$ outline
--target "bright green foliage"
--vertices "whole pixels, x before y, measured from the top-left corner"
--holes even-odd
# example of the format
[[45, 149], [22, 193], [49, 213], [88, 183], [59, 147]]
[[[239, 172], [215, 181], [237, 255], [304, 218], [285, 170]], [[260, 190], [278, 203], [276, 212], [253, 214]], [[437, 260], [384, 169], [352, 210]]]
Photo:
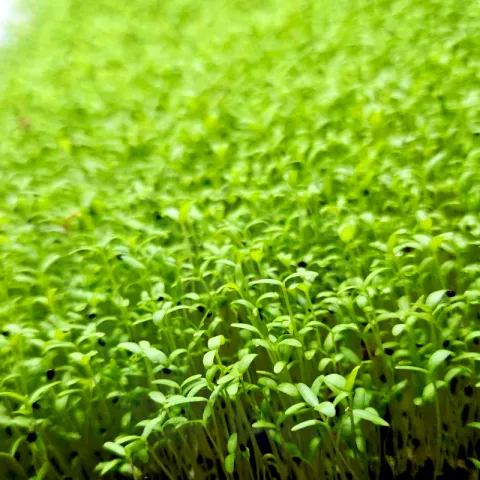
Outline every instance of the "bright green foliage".
[[188, 1], [184, 0], [42, 0], [29, 2], [27, 22], [14, 30], [14, 42], [0, 50], [0, 382], [0, 478], [149, 478], [232, 478], [369, 479], [416, 472], [433, 461], [432, 476], [480, 465], [473, 447], [479, 439], [480, 279], [480, 4], [471, 0], [265, 0]]

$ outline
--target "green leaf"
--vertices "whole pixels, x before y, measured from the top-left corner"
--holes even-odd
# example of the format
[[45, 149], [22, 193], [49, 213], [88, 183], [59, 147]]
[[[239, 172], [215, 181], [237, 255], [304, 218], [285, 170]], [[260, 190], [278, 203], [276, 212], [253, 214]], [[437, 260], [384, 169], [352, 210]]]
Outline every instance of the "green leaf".
[[444, 380], [449, 384], [451, 380], [458, 375], [469, 376], [471, 375], [471, 370], [465, 367], [461, 366], [462, 367], [455, 367], [448, 370], [444, 378]]
[[378, 268], [371, 272], [365, 279], [364, 283], [363, 284], [365, 289], [371, 282], [372, 284], [372, 280], [381, 273], [386, 271], [390, 269], [387, 267], [380, 267], [382, 268]]
[[51, 389], [52, 389], [57, 385], [61, 383], [61, 381], [56, 381], [52, 383], [50, 383], [41, 387], [34, 392], [29, 399], [32, 404], [42, 397], [44, 393]]
[[287, 362], [283, 361], [279, 361], [278, 363], [277, 361], [273, 368], [275, 374], [280, 374], [287, 364]]
[[212, 366], [215, 360], [216, 350], [210, 350], [204, 355], [203, 359], [203, 363], [204, 367], [208, 369], [209, 368]]
[[34, 419], [26, 417], [20, 416], [19, 416], [12, 418], [7, 417], [7, 421], [3, 422], [3, 418], [0, 415], [0, 423], [5, 423], [13, 427], [18, 427], [24, 429], [29, 428], [31, 427], [33, 422], [34, 422]]
[[480, 353], [474, 352], [465, 352], [460, 354], [453, 359], [453, 361], [458, 362], [468, 359], [469, 360], [479, 361], [480, 359]]
[[419, 372], [427, 374], [429, 373], [428, 370], [424, 369], [424, 368], [407, 365], [402, 365], [394, 367], [397, 370], [403, 370]]
[[225, 344], [225, 337], [222, 335], [218, 335], [208, 340], [208, 348], [211, 350], [218, 350], [221, 346]]
[[151, 362], [155, 363], [159, 363], [164, 365], [168, 364], [168, 357], [161, 351], [157, 349], [152, 347], [148, 347], [143, 350], [144, 353]]
[[169, 358], [171, 362], [174, 360], [183, 353], [188, 353], [188, 350], [185, 348], [178, 348], [172, 352], [168, 358]]
[[121, 260], [130, 267], [135, 270], [144, 270], [146, 266], [142, 264], [142, 263], [135, 259], [131, 257], [126, 255], [121, 255]]
[[239, 292], [241, 291], [240, 289], [235, 283], [231, 282], [220, 287], [217, 291], [217, 293], [219, 293], [226, 290], [227, 291], [235, 291]]
[[174, 406], [186, 404], [202, 402], [206, 402], [209, 401], [205, 398], [201, 397], [184, 397], [179, 395], [175, 395], [169, 398], [168, 398], [166, 403], [165, 404], [166, 408], [170, 408]]
[[256, 305], [259, 306], [263, 300], [272, 299], [277, 299], [279, 298], [279, 294], [275, 292], [267, 292], [259, 297], [256, 301]]
[[165, 395], [160, 392], [156, 391], [149, 392], [149, 396], [154, 402], [162, 404], [164, 403], [166, 399]]
[[480, 422], [471, 422], [473, 423], [468, 423], [466, 426], [470, 428], [480, 429]]
[[444, 363], [445, 359], [450, 356], [452, 352], [451, 352], [447, 350], [437, 350], [437, 351], [433, 353], [428, 362], [428, 368], [430, 372], [434, 372], [440, 365]]
[[321, 371], [325, 370], [325, 369], [328, 365], [332, 363], [332, 361], [329, 357], [321, 359], [318, 366], [318, 370]]
[[302, 347], [302, 343], [297, 340], [288, 338], [290, 339], [285, 339], [279, 342], [278, 344], [279, 346], [284, 345], [300, 348]]
[[248, 330], [261, 336], [261, 334], [259, 330], [255, 327], [249, 324], [237, 323], [232, 323], [231, 325], [232, 327], [241, 329]]
[[306, 294], [308, 294], [309, 290], [309, 288], [307, 284], [303, 283], [298, 283], [300, 284], [296, 284], [294, 288], [295, 288], [305, 293]]
[[105, 443], [104, 442], [103, 448], [119, 456], [124, 457], [126, 454], [124, 447], [110, 441]]
[[163, 426], [162, 430], [165, 430], [168, 426], [172, 426], [175, 430], [188, 422], [187, 418], [180, 416], [178, 417], [173, 417], [166, 421]]
[[431, 402], [435, 399], [436, 393], [435, 386], [437, 390], [447, 385], [445, 381], [439, 381], [441, 380], [435, 382], [437, 383], [435, 384], [433, 382], [426, 385], [423, 391], [423, 395], [422, 396], [424, 401]]
[[428, 296], [425, 303], [428, 306], [432, 308], [436, 307], [445, 297], [445, 290], [441, 290], [434, 292], [429, 295]]
[[306, 360], [310, 360], [315, 356], [316, 352], [316, 350], [310, 350], [305, 352], [304, 356]]
[[181, 388], [184, 388], [187, 384], [202, 378], [202, 374], [196, 374], [189, 377], [181, 383]]
[[312, 407], [316, 407], [319, 405], [319, 401], [317, 397], [311, 390], [308, 386], [302, 383], [298, 383], [297, 386], [299, 392], [302, 397], [308, 405]]
[[312, 426], [321, 425], [325, 425], [324, 423], [319, 420], [313, 419], [312, 419], [300, 423], [294, 426], [291, 430], [294, 431], [298, 431]]
[[117, 437], [115, 443], [119, 445], [123, 445], [123, 444], [131, 442], [131, 441], [140, 439], [141, 437], [137, 435], [127, 435], [123, 436]]
[[163, 319], [167, 313], [167, 310], [157, 310], [153, 315], [152, 319], [153, 323], [157, 326], [160, 326], [162, 322]]
[[[141, 437], [147, 439], [151, 433], [155, 428], [158, 425], [162, 422], [164, 418], [160, 417], [158, 417], [151, 420], [146, 424]], [[150, 392], [153, 393], [155, 392]]]
[[378, 415], [368, 410], [358, 409], [354, 409], [353, 408], [352, 413], [355, 417], [366, 420], [377, 425], [384, 426], [389, 426], [389, 424]]
[[179, 384], [176, 382], [172, 380], [166, 379], [156, 379], [158, 380], [153, 380], [152, 383], [155, 384], [162, 385], [170, 387], [177, 389], [179, 389], [181, 388]]
[[248, 369], [253, 361], [258, 355], [259, 354], [247, 354], [240, 359], [236, 364], [236, 369], [240, 375], [243, 375]]
[[231, 453], [225, 457], [225, 469], [229, 474], [233, 474], [234, 470], [235, 457], [235, 453]]
[[238, 299], [231, 302], [231, 305], [235, 305], [238, 304], [243, 306], [249, 310], [254, 310], [255, 306], [250, 302], [244, 299]]
[[205, 407], [202, 418], [204, 423], [206, 423], [208, 419], [212, 416], [213, 412], [213, 408], [211, 402], [210, 404], [210, 400]]
[[255, 248], [251, 250], [250, 255], [253, 260], [258, 263], [260, 263], [263, 258], [263, 250], [260, 248]]
[[349, 392], [342, 392], [337, 395], [334, 400], [333, 403], [334, 406], [337, 406], [340, 402], [349, 397]]
[[347, 243], [351, 242], [354, 238], [356, 234], [356, 226], [354, 223], [348, 222], [340, 226], [338, 230], [338, 234], [343, 243]]
[[218, 370], [220, 370], [220, 369], [219, 365], [215, 364], [210, 367], [209, 367], [205, 373], [205, 379], [207, 383], [209, 383], [213, 382], [213, 380]]
[[321, 386], [324, 382], [325, 375], [321, 375], [317, 377], [312, 384], [311, 389], [314, 393], [317, 397]]
[[54, 263], [61, 258], [61, 256], [57, 254], [48, 254], [44, 259], [40, 267], [40, 271], [41, 271], [45, 273], [53, 264]]
[[299, 393], [297, 388], [292, 384], [288, 383], [283, 383], [279, 385], [278, 385], [277, 389], [283, 393], [292, 397], [297, 398], [299, 397]]
[[351, 363], [357, 366], [361, 364], [361, 361], [359, 357], [350, 349], [343, 346], [340, 347], [340, 352], [346, 360], [347, 360]]
[[406, 327], [406, 325], [404, 324], [396, 324], [392, 329], [392, 335], [394, 336], [398, 336], [405, 331]]
[[293, 405], [286, 409], [285, 412], [286, 415], [292, 415], [299, 411], [300, 410], [304, 409], [307, 405], [308, 404], [304, 402], [300, 402], [298, 403]]
[[353, 408], [358, 409], [364, 409], [368, 407], [369, 406], [372, 399], [372, 393], [368, 391], [364, 388], [360, 387], [355, 390], [355, 392], [353, 404]]
[[468, 458], [472, 463], [477, 470], [480, 470], [480, 461], [472, 457], [468, 457]]
[[357, 296], [356, 301], [357, 304], [360, 309], [364, 309], [368, 304], [368, 298], [367, 296], [362, 294]]
[[185, 391], [189, 390], [187, 396], [186, 394], [187, 397], [196, 396], [197, 393], [206, 387], [207, 387], [208, 383], [209, 382], [205, 379], [203, 378], [187, 389]]
[[330, 332], [326, 337], [324, 343], [324, 348], [327, 353], [329, 353], [333, 351], [335, 346], [334, 340], [334, 336], [332, 332]]
[[122, 459], [115, 459], [108, 462], [102, 462], [97, 465], [95, 469], [95, 470], [99, 471], [101, 477], [102, 476], [103, 476], [110, 472], [116, 471], [116, 467], [117, 467], [122, 463]]
[[342, 392], [346, 390], [347, 381], [343, 376], [336, 374], [330, 374], [326, 376], [325, 375], [324, 381], [325, 383], [333, 392], [337, 394]]
[[284, 285], [280, 281], [272, 279], [260, 279], [262, 280], [257, 280], [249, 282], [249, 286], [251, 286], [261, 284], [269, 284], [278, 286], [282, 287]]
[[262, 429], [276, 429], [276, 427], [273, 423], [261, 420], [262, 421], [258, 421], [253, 424], [252, 425], [253, 428]]
[[348, 377], [346, 382], [345, 389], [348, 392], [352, 391], [354, 387], [355, 382], [360, 366], [356, 366], [350, 373]]
[[259, 347], [265, 348], [267, 350], [271, 350], [270, 345], [266, 340], [260, 339], [252, 339], [251, 342], [254, 346]]
[[258, 379], [258, 384], [266, 387], [270, 389], [274, 389], [275, 390], [277, 386], [276, 382], [272, 379], [267, 377], [262, 377]]
[[357, 325], [352, 323], [345, 323], [343, 324], [339, 324], [332, 328], [332, 332], [335, 333], [339, 333], [346, 330], [350, 330], [353, 331], [358, 332], [359, 329]]
[[233, 433], [229, 438], [227, 446], [227, 449], [230, 454], [235, 452], [236, 450], [237, 445], [238, 435], [237, 433]]
[[122, 342], [124, 343], [120, 343], [117, 348], [120, 348], [125, 349], [133, 353], [138, 354], [142, 351], [141, 347], [137, 344], [132, 342]]
[[465, 343], [469, 343], [476, 338], [480, 338], [480, 332], [479, 330], [475, 330], [466, 335], [464, 339]]
[[335, 406], [330, 402], [326, 401], [319, 404], [319, 405], [315, 407], [315, 410], [324, 415], [328, 417], [334, 417], [336, 414]]
[[238, 372], [232, 371], [231, 373], [227, 374], [222, 377], [218, 379], [217, 384], [222, 384], [231, 382], [237, 379], [238, 379]]

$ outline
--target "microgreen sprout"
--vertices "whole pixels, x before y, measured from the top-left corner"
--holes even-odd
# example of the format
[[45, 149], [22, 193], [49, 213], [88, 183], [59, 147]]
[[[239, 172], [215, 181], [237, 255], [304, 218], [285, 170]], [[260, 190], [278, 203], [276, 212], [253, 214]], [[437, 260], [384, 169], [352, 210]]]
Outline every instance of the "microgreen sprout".
[[0, 47], [0, 170], [0, 479], [132, 478], [140, 479], [422, 479], [477, 478], [480, 465], [480, 164], [478, 67], [480, 59], [480, 4], [472, 2], [425, 0], [268, 1], [234, 0], [211, 2], [136, 0], [43, 0], [22, 3], [29, 20], [12, 28], [12, 41]]

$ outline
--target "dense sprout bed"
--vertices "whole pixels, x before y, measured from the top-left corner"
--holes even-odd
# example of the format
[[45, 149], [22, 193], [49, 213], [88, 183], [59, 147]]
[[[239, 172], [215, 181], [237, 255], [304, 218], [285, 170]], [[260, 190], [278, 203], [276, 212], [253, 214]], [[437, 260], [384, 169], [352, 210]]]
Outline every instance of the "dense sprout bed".
[[0, 52], [0, 333], [0, 478], [17, 479], [161, 478], [166, 479], [308, 479], [475, 478], [480, 461], [479, 409], [480, 309], [480, 6], [474, 1], [265, 1], [45, 0], [30, 8], [33, 25], [24, 25], [16, 43]]

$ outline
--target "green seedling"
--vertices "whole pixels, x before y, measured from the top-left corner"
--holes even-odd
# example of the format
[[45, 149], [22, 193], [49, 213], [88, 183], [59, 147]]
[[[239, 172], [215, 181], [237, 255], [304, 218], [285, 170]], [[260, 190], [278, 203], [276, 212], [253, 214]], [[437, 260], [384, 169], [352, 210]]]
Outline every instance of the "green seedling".
[[26, 14], [0, 49], [0, 479], [94, 479], [306, 479], [478, 478], [480, 430], [480, 134], [478, 72], [480, 57], [480, 4], [450, 0], [338, 1], [289, 0], [198, 2], [189, 0], [26, 0], [17, 4]]

